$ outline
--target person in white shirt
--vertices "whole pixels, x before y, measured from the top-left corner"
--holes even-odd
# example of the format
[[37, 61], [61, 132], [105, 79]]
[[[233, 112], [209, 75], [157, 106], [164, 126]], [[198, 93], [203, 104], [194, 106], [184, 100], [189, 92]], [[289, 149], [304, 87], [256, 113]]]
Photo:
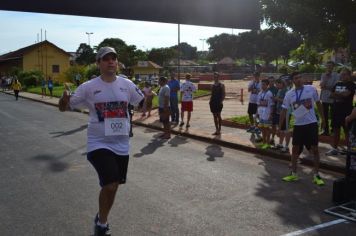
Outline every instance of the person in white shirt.
[[293, 130], [292, 149], [291, 163], [292, 171], [289, 175], [283, 178], [284, 181], [289, 182], [296, 181], [299, 179], [296, 173], [297, 169], [297, 160], [299, 155], [300, 147], [304, 145], [307, 146], [311, 146], [311, 150], [314, 156], [314, 173], [313, 182], [318, 185], [324, 185], [324, 182], [318, 174], [320, 158], [318, 147], [318, 125], [316, 115], [314, 111], [314, 102], [319, 110], [320, 117], [321, 115], [322, 126], [325, 126], [325, 121], [322, 108], [316, 88], [311, 85], [305, 85], [302, 76], [298, 71], [291, 74], [291, 75], [295, 88], [287, 92], [283, 101], [279, 127], [282, 131], [282, 125], [286, 116], [287, 111], [291, 106], [295, 122]]
[[194, 84], [190, 81], [191, 77], [191, 74], [187, 73], [185, 77], [186, 77], [186, 81], [182, 84], [181, 85], [180, 89], [181, 93], [181, 121], [180, 126], [181, 128], [184, 124], [184, 114], [186, 110], [187, 112], [187, 121], [186, 128], [189, 128], [190, 126], [191, 113], [193, 110], [193, 94], [196, 90], [196, 88]]
[[250, 92], [249, 102], [248, 106], [248, 110], [247, 112], [249, 117], [250, 125], [251, 125], [249, 129], [247, 129], [247, 132], [256, 133], [260, 133], [259, 129], [256, 126], [256, 121], [254, 116], [256, 116], [257, 112], [257, 101], [258, 93], [259, 93], [261, 89], [260, 76], [260, 72], [255, 72], [253, 76], [254, 76], [253, 80], [249, 82], [248, 87], [248, 92]]
[[101, 75], [82, 84], [78, 87], [74, 94], [70, 94], [68, 90], [65, 90], [59, 102], [59, 107], [60, 111], [77, 108], [85, 108], [89, 109], [89, 120], [87, 134], [87, 159], [93, 166], [97, 172], [100, 182], [101, 190], [99, 196], [99, 211], [94, 218], [95, 228], [94, 235], [110, 235], [107, 221], [109, 213], [114, 202], [118, 186], [125, 183], [126, 179], [129, 157], [129, 134], [130, 126], [128, 108], [129, 104], [137, 105], [143, 99], [143, 95], [133, 82], [125, 77], [116, 75], [118, 68], [118, 60], [116, 51], [110, 47], [103, 47], [98, 50], [96, 59]]
[[257, 115], [259, 119], [259, 126], [262, 132], [262, 138], [263, 142], [261, 146], [262, 149], [266, 149], [271, 147], [270, 142], [271, 129], [272, 121], [272, 113], [274, 105], [272, 92], [269, 89], [269, 80], [267, 79], [263, 79], [261, 85], [261, 89], [262, 89], [259, 93], [257, 99], [257, 104], [258, 106], [257, 111]]

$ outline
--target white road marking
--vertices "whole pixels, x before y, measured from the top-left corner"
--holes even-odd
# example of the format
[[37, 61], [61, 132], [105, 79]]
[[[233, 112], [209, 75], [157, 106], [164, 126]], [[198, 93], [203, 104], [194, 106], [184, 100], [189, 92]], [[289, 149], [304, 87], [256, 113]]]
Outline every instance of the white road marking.
[[293, 232], [282, 235], [280, 236], [294, 236], [301, 235], [308, 232], [316, 230], [323, 228], [324, 228], [337, 224], [346, 222], [348, 220], [343, 219], [340, 219], [332, 221], [317, 225], [301, 230], [300, 230]]

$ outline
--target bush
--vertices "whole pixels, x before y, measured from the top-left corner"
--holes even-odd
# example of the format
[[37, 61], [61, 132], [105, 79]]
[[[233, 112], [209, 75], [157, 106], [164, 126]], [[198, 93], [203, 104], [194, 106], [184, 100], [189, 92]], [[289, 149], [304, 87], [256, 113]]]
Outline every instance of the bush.
[[39, 82], [40, 81], [44, 79], [44, 76], [42, 72], [37, 70], [32, 70], [28, 71], [22, 71], [18, 74], [18, 78], [21, 84], [22, 84], [26, 87], [36, 86]]
[[100, 75], [100, 71], [97, 65], [96, 64], [92, 64], [90, 65], [86, 68], [85, 76], [89, 79], [88, 80], [94, 75], [98, 76]]
[[304, 64], [299, 67], [299, 71], [302, 73], [314, 73], [316, 69], [316, 66], [309, 64]]

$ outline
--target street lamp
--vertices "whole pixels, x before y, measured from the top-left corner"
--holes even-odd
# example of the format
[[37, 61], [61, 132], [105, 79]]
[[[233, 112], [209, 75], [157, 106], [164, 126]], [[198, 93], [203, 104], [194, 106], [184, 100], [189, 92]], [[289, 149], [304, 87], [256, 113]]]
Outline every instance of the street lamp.
[[205, 43], [206, 39], [200, 39], [198, 40], [202, 41], [202, 51], [204, 51], [204, 41]]
[[92, 33], [94, 32], [86, 32], [86, 33], [88, 36], [88, 44], [90, 47], [90, 35], [94, 34]]

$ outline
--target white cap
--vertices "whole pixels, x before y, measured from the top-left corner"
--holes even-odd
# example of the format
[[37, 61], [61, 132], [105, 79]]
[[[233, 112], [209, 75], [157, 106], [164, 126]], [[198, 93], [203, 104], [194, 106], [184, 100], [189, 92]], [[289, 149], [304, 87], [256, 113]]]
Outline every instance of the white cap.
[[110, 47], [101, 47], [98, 51], [96, 55], [96, 59], [98, 62], [98, 60], [103, 58], [106, 55], [110, 53], [112, 53], [116, 55], [117, 57], [117, 54], [114, 48]]

